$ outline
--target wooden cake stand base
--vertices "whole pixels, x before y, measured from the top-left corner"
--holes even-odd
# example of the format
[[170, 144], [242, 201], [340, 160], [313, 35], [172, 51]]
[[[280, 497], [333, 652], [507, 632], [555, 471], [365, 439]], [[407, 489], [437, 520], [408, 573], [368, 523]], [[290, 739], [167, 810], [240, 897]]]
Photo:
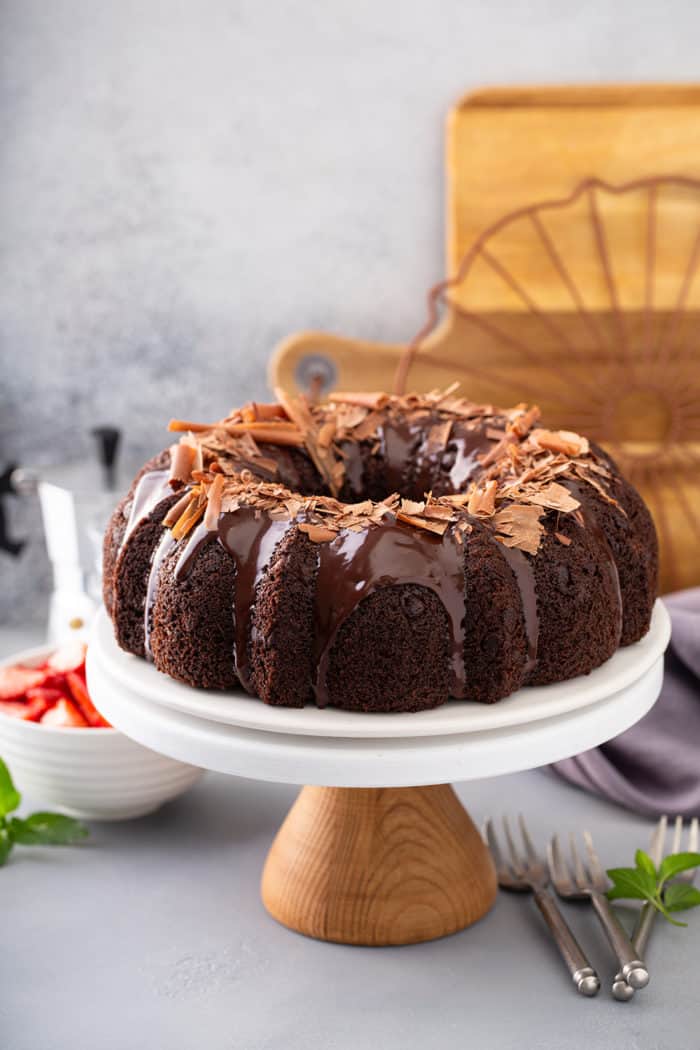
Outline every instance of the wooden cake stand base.
[[291, 929], [319, 939], [357, 945], [400, 945], [432, 939], [461, 930], [485, 915], [496, 897], [496, 879], [489, 852], [448, 782], [505, 774], [542, 765], [594, 747], [630, 727], [650, 709], [661, 690], [664, 651], [670, 636], [669, 617], [659, 601], [647, 637], [621, 651], [590, 675], [557, 685], [526, 689], [496, 705], [456, 703], [416, 714], [383, 715], [270, 707], [240, 691], [222, 694], [192, 689], [161, 675], [152, 665], [119, 651], [105, 612], [99, 613], [88, 651], [87, 676], [94, 702], [112, 724], [144, 746], [201, 768], [257, 779], [305, 785], [272, 844], [262, 878], [262, 900], [272, 916]]
[[489, 910], [496, 897], [496, 875], [490, 856], [475, 826], [450, 785], [415, 788], [354, 788], [304, 787], [273, 842], [262, 876], [262, 900], [272, 916], [287, 927], [315, 938], [349, 944], [377, 946], [416, 943], [453, 933], [477, 921]]

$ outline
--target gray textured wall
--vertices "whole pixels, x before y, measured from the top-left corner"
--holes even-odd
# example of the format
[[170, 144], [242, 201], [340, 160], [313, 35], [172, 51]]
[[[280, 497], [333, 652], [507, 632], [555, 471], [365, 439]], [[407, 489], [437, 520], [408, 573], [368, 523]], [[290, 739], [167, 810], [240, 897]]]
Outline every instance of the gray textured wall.
[[[163, 443], [163, 423], [171, 413], [209, 417], [248, 397], [265, 395], [265, 360], [278, 338], [299, 327], [324, 327], [368, 337], [406, 339], [423, 319], [425, 289], [442, 271], [442, 118], [449, 104], [469, 86], [502, 81], [692, 78], [696, 74], [700, 8], [691, 2], [512, 0], [393, 0], [162, 0], [2, 0], [0, 9], [0, 461], [51, 462], [87, 452], [89, 426], [110, 420], [127, 429], [126, 461], [140, 460]], [[17, 563], [0, 554], [0, 621], [42, 617], [43, 605], [34, 597], [47, 578], [32, 502], [14, 507], [13, 530], [31, 535], [31, 548]]]

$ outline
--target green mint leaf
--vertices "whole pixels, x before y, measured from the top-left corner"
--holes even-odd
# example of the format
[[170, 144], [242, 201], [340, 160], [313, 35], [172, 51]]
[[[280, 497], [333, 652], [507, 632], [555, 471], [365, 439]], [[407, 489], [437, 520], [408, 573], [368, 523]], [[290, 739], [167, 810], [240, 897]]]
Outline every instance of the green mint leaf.
[[689, 924], [675, 920], [671, 914], [666, 908], [662, 902], [658, 898], [651, 902], [658, 912], [663, 915], [666, 920], [671, 924], [675, 926], [684, 927]]
[[13, 841], [9, 830], [5, 825], [0, 828], [0, 867], [5, 866], [13, 846]]
[[12, 812], [18, 808], [21, 800], [21, 795], [16, 790], [9, 771], [4, 761], [0, 757], [0, 817]]
[[662, 883], [683, 871], [692, 869], [700, 866], [700, 853], [690, 852], [681, 852], [667, 856], [662, 862], [659, 869], [659, 878]]
[[686, 910], [700, 905], [700, 890], [689, 884], [680, 882], [669, 885], [666, 889], [664, 895], [664, 905], [669, 912], [675, 911]]
[[635, 861], [637, 868], [651, 875], [656, 881], [657, 875], [656, 867], [652, 859], [645, 851], [638, 849], [635, 855]]
[[655, 876], [638, 868], [613, 868], [606, 871], [613, 885], [607, 894], [608, 899], [653, 899], [656, 893], [657, 887]]
[[676, 926], [684, 926], [688, 924], [676, 920], [671, 913], [692, 908], [700, 905], [700, 891], [687, 883], [665, 883], [679, 873], [700, 867], [700, 853], [679, 853], [666, 856], [657, 870], [651, 857], [642, 850], [637, 850], [635, 857], [636, 868], [610, 868], [607, 872], [612, 884], [607, 893], [608, 900], [629, 899], [646, 899], [670, 923]]
[[61, 814], [46, 812], [36, 812], [24, 820], [13, 818], [10, 825], [10, 831], [14, 841], [26, 845], [68, 845], [76, 843], [88, 836], [88, 830], [81, 822]]

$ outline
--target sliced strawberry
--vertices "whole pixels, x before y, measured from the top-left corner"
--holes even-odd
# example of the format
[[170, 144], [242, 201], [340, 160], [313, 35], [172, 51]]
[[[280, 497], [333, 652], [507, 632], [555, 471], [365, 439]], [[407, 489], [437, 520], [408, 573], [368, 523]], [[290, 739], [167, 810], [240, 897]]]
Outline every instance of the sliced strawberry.
[[0, 700], [4, 701], [19, 700], [23, 697], [27, 689], [43, 683], [46, 677], [46, 671], [40, 668], [30, 668], [19, 666], [9, 667], [0, 667]]
[[38, 721], [49, 708], [49, 705], [42, 696], [37, 696], [26, 702], [20, 701], [0, 701], [0, 714], [4, 714], [24, 720], [33, 721]]
[[64, 698], [57, 702], [54, 706], [44, 713], [40, 720], [41, 724], [59, 728], [76, 727], [87, 727], [88, 723], [79, 711], [75, 704]]
[[47, 708], [54, 706], [60, 699], [71, 699], [71, 695], [67, 688], [64, 680], [62, 689], [57, 686], [40, 685], [27, 690], [26, 697], [27, 702], [31, 702], [37, 700], [42, 700], [45, 704]]
[[64, 672], [58, 672], [46, 667], [44, 670], [45, 677], [43, 681], [39, 683], [38, 687], [58, 690], [70, 698]]
[[0, 714], [21, 719], [26, 719], [28, 706], [24, 701], [0, 701]]
[[62, 672], [75, 671], [83, 669], [85, 664], [86, 645], [78, 640], [67, 643], [53, 653], [47, 662], [47, 667], [53, 671]]
[[79, 672], [70, 672], [66, 673], [65, 679], [73, 698], [87, 722], [93, 727], [111, 727], [95, 707], [90, 698], [84, 678]]

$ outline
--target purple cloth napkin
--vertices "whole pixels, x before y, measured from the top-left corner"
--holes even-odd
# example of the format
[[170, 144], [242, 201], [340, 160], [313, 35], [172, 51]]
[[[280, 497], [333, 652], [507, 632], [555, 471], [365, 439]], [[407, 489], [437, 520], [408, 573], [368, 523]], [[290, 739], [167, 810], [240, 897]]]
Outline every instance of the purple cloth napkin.
[[639, 722], [621, 735], [597, 748], [554, 764], [552, 768], [568, 781], [638, 812], [651, 815], [682, 814], [689, 817], [700, 814], [700, 587], [663, 597], [672, 621], [672, 639], [665, 658], [665, 672], [662, 693], [652, 710]]

